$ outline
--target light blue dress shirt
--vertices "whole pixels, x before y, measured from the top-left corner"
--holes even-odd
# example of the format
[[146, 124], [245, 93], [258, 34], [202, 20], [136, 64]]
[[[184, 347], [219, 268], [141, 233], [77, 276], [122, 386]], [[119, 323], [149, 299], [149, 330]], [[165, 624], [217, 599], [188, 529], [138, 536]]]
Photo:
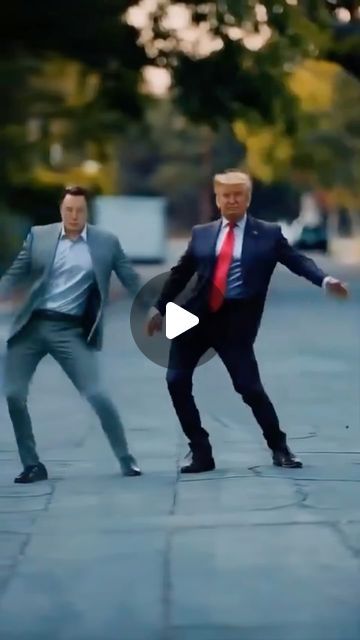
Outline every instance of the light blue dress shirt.
[[85, 310], [86, 302], [90, 288], [94, 281], [94, 274], [92, 261], [87, 241], [87, 227], [85, 226], [79, 237], [75, 240], [68, 238], [63, 227], [62, 228], [53, 264], [50, 273], [48, 285], [42, 302], [40, 306], [41, 309], [53, 310], [77, 316], [81, 316]]
[[[234, 225], [235, 240], [233, 258], [229, 271], [227, 281], [227, 287], [225, 295], [225, 298], [241, 298], [241, 290], [243, 282], [242, 277], [241, 259], [246, 219], [246, 213], [243, 218]], [[216, 254], [218, 255], [228, 230], [229, 225], [229, 221], [223, 217], [219, 234], [216, 246]]]

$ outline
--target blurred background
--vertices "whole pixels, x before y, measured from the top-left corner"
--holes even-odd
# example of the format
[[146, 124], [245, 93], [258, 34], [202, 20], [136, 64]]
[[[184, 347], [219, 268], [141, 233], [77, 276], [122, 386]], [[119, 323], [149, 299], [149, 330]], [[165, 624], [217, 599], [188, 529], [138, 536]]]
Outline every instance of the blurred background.
[[[16, 444], [5, 401], [0, 402], [0, 636], [1, 640], [240, 640], [359, 640], [360, 330], [360, 19], [359, 2], [315, 0], [140, 0], [7, 0], [0, 9], [0, 277], [15, 256], [30, 225], [59, 221], [58, 198], [64, 184], [86, 185], [92, 192], [91, 219], [116, 234], [145, 281], [170, 267], [184, 248], [192, 225], [216, 218], [211, 176], [227, 167], [248, 170], [254, 180], [253, 215], [280, 223], [290, 242], [312, 253], [323, 270], [349, 284], [351, 295], [345, 305], [279, 266], [275, 272], [256, 349], [263, 380], [295, 452], [305, 461], [298, 474], [274, 469], [248, 407], [239, 401], [219, 359], [214, 358], [196, 371], [196, 399], [215, 448], [217, 471], [189, 480], [177, 472], [187, 448], [165, 386], [165, 370], [144, 357], [133, 341], [129, 324], [131, 301], [114, 290], [102, 356], [105, 386], [121, 410], [131, 446], [144, 471], [144, 479], [123, 481], [96, 419], [53, 359], [46, 358], [36, 373], [31, 391], [31, 411], [37, 443], [51, 474], [49, 482], [18, 489], [11, 479], [20, 471]], [[11, 312], [20, 299], [0, 303], [0, 386]]]
[[[289, 240], [302, 248], [342, 254], [348, 260], [360, 260], [360, 83], [360, 10], [358, 1], [310, 0], [221, 0], [217, 2], [156, 0], [64, 0], [52, 8], [46, 0], [12, 0], [0, 9], [0, 79], [2, 90], [0, 109], [0, 273], [10, 264], [30, 224], [45, 224], [58, 219], [58, 196], [63, 184], [75, 183], [88, 186], [96, 198], [92, 213], [93, 221], [122, 231], [124, 245], [133, 259], [164, 260], [164, 236], [183, 237], [193, 224], [213, 219], [217, 216], [212, 191], [212, 174], [230, 167], [248, 170], [255, 182], [252, 213], [261, 218], [280, 221]], [[137, 251], [139, 214], [149, 222], [147, 240], [153, 248]]]

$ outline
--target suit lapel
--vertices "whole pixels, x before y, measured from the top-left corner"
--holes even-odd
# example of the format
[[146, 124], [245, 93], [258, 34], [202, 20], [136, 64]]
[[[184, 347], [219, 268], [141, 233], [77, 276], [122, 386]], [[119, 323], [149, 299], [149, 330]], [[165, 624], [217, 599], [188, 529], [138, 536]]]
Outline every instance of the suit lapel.
[[61, 223], [57, 223], [50, 227], [48, 240], [44, 248], [45, 254], [45, 262], [46, 266], [45, 269], [44, 280], [48, 278], [54, 261], [58, 244], [60, 238], [60, 234], [62, 225]]
[[[245, 270], [251, 258], [252, 253], [256, 246], [260, 237], [257, 222], [251, 215], [247, 214], [241, 255], [242, 267]], [[209, 225], [205, 241], [210, 248], [210, 254], [211, 258], [210, 263], [210, 271], [214, 268], [216, 260], [216, 244], [221, 228], [221, 219]]]
[[211, 273], [215, 265], [216, 259], [216, 246], [218, 237], [221, 229], [222, 219], [215, 221], [209, 225], [207, 232], [207, 236], [205, 239], [206, 246], [211, 248], [208, 252], [210, 257], [209, 264], [209, 270]]
[[247, 217], [245, 226], [241, 257], [241, 262], [243, 271], [246, 271], [249, 261], [256, 246], [260, 237], [257, 222], [255, 218], [248, 214]]
[[101, 249], [102, 251], [101, 242], [95, 237], [96, 233], [92, 225], [88, 224], [87, 229], [87, 240], [90, 253], [92, 261], [94, 273], [99, 290], [102, 296], [102, 275], [100, 270], [100, 266], [102, 262], [101, 257]]

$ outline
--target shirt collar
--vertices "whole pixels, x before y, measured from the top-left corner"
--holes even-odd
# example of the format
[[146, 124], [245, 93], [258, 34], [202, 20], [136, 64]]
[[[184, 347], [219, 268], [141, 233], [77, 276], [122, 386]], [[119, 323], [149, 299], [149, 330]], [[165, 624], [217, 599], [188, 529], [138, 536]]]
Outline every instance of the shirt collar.
[[[87, 239], [87, 231], [88, 233], [87, 225], [85, 225], [80, 235], [80, 236], [86, 243]], [[66, 235], [64, 226], [62, 223], [61, 229], [61, 233], [60, 237], [62, 238]]]
[[[244, 228], [246, 221], [247, 217], [247, 213], [246, 212], [242, 219], [235, 223], [235, 227], [237, 227], [241, 229]], [[221, 223], [222, 229], [225, 228], [229, 225], [229, 221], [224, 217], [222, 217]]]

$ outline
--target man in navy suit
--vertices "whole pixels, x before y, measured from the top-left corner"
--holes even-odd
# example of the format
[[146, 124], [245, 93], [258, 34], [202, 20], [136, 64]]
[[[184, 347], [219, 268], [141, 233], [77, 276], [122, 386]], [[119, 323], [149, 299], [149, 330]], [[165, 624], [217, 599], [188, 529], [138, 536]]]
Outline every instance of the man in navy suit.
[[212, 470], [215, 466], [208, 434], [201, 424], [201, 419], [192, 394], [192, 380], [195, 367], [208, 348], [214, 348], [230, 374], [234, 388], [250, 407], [268, 445], [275, 465], [288, 468], [301, 467], [302, 463], [289, 449], [284, 431], [280, 429], [278, 416], [262, 384], [253, 347], [260, 324], [270, 279], [277, 263], [281, 263], [296, 274], [340, 297], [346, 297], [348, 292], [345, 284], [323, 272], [312, 260], [293, 249], [282, 234], [280, 225], [256, 219], [247, 213], [251, 197], [252, 184], [249, 175], [240, 172], [230, 171], [215, 176], [214, 183], [217, 205], [221, 213], [221, 220], [194, 227], [186, 252], [172, 269], [146, 327], [150, 336], [161, 330], [167, 303], [175, 299], [195, 274], [198, 278], [193, 291], [184, 308], [199, 316], [200, 323], [189, 331], [180, 335], [172, 341], [167, 374], [167, 383], [174, 407], [184, 432], [188, 439], [192, 455], [190, 462], [181, 468], [182, 473], [195, 473]]

